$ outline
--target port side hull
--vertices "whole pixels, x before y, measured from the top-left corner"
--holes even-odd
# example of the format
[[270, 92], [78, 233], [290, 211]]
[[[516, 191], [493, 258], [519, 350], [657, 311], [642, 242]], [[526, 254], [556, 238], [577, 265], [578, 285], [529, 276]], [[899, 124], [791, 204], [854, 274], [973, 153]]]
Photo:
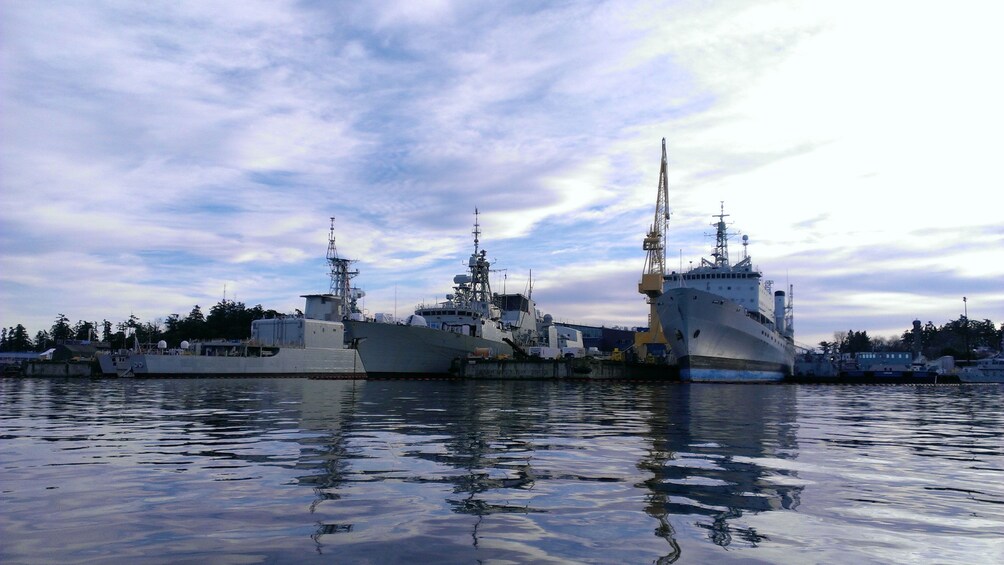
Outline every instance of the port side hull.
[[787, 366], [779, 363], [753, 361], [746, 359], [737, 359], [691, 355], [679, 361], [681, 380], [696, 382], [780, 382], [789, 374]]
[[[268, 357], [237, 357], [193, 355], [132, 354], [118, 361], [112, 370], [120, 376], [152, 377], [219, 376], [250, 376], [289, 377], [310, 376], [349, 377], [360, 378], [365, 376], [364, 367], [356, 351], [348, 349], [298, 348], [281, 348], [276, 355]], [[104, 373], [110, 372], [103, 366]]]
[[346, 321], [345, 325], [352, 345], [358, 352], [368, 375], [373, 377], [403, 375], [449, 375], [455, 359], [464, 358], [479, 351], [486, 352], [491, 356], [513, 356], [512, 347], [507, 344], [447, 331], [419, 326], [410, 326], [372, 322]]
[[978, 373], [974, 372], [961, 371], [958, 375], [959, 380], [963, 383], [1004, 383], [1004, 373], [1000, 372], [993, 373], [987, 372]]
[[684, 287], [668, 289], [657, 300], [657, 310], [671, 348], [679, 361], [681, 380], [703, 382], [777, 382], [793, 374], [794, 350], [792, 342], [766, 326], [749, 317], [743, 307], [731, 301], [704, 291]]

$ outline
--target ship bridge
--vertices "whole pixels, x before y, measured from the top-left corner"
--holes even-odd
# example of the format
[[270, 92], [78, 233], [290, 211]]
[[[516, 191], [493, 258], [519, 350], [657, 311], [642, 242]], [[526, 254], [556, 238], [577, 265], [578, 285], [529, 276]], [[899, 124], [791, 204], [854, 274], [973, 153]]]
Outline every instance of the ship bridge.
[[770, 288], [762, 278], [762, 273], [753, 269], [737, 271], [730, 269], [726, 270], [702, 267], [683, 273], [673, 272], [665, 277], [666, 287], [677, 287], [682, 286], [706, 291], [730, 300], [742, 306], [748, 311], [757, 312], [768, 319], [772, 319], [774, 315], [773, 301]]
[[715, 228], [716, 245], [711, 255], [713, 259], [702, 258], [700, 265], [682, 273], [674, 271], [664, 277], [664, 289], [683, 286], [705, 291], [725, 298], [745, 308], [752, 316], [774, 321], [775, 311], [775, 303], [772, 294], [772, 281], [763, 281], [761, 272], [752, 265], [752, 259], [746, 250], [750, 240], [747, 235], [742, 235], [743, 259], [734, 264], [729, 263], [728, 240], [731, 234], [725, 221], [724, 205], [719, 215], [712, 216], [719, 221], [712, 224]]

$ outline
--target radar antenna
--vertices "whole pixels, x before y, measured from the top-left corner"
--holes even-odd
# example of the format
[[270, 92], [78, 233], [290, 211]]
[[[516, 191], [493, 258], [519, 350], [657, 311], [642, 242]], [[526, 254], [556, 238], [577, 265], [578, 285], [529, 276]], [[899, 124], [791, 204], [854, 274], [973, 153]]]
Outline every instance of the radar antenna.
[[481, 232], [479, 223], [478, 219], [479, 213], [477, 206], [475, 209], [475, 218], [474, 229], [472, 233], [474, 236], [474, 254], [477, 255], [479, 248], [479, 239]]

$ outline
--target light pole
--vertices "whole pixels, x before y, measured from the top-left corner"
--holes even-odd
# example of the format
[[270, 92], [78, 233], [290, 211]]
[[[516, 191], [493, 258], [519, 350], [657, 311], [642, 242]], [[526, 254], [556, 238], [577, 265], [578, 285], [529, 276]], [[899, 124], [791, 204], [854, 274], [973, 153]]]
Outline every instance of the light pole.
[[963, 328], [964, 336], [964, 340], [966, 351], [966, 355], [967, 365], [971, 363], [968, 335], [968, 316], [967, 303], [967, 299], [964, 295], [963, 299], [964, 305], [964, 324]]

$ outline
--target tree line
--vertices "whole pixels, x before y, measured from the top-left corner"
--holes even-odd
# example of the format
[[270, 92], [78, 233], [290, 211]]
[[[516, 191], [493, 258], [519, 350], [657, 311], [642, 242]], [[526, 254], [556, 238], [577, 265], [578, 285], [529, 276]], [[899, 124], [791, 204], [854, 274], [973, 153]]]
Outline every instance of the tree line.
[[[999, 330], [991, 320], [970, 320], [965, 316], [961, 316], [938, 327], [931, 320], [922, 325], [920, 331], [920, 339], [921, 353], [930, 360], [947, 355], [963, 360], [968, 356], [979, 357], [981, 353], [999, 350], [1004, 336], [1004, 323]], [[883, 338], [869, 336], [866, 331], [835, 332], [833, 342], [823, 341], [818, 344], [825, 353], [848, 353], [898, 351], [912, 351], [914, 346], [914, 329], [910, 328], [897, 337]]]
[[[107, 342], [114, 348], [125, 347], [133, 343], [132, 334], [142, 344], [153, 344], [163, 339], [171, 347], [176, 347], [182, 340], [245, 339], [250, 337], [251, 322], [256, 319], [303, 315], [298, 309], [292, 314], [284, 314], [272, 309], [264, 309], [260, 304], [249, 308], [243, 303], [224, 299], [211, 308], [206, 316], [199, 305], [195, 305], [187, 315], [171, 314], [167, 318], [144, 322], [132, 314], [127, 320], [114, 324], [106, 319], [98, 322], [80, 320], [71, 325], [68, 317], [60, 312], [49, 330], [39, 330], [33, 338], [22, 324], [0, 328], [0, 351], [44, 351], [60, 343], [73, 340]], [[998, 350], [1004, 336], [1004, 325], [998, 330], [991, 320], [969, 320], [964, 316], [939, 326], [930, 321], [921, 326], [921, 351], [930, 360], [947, 354], [960, 359], [967, 357], [967, 351], [974, 352], [976, 357], [982, 351]], [[892, 351], [912, 351], [914, 336], [911, 327], [898, 337], [885, 338], [869, 336], [866, 331], [835, 332], [833, 342], [822, 341], [818, 344], [824, 353], [848, 353]]]
[[170, 347], [176, 347], [183, 340], [245, 339], [251, 336], [251, 322], [256, 319], [303, 315], [298, 309], [292, 314], [286, 314], [257, 305], [249, 308], [244, 303], [225, 299], [210, 308], [208, 315], [204, 314], [200, 306], [196, 304], [187, 315], [171, 314], [166, 318], [145, 322], [131, 314], [128, 319], [114, 324], [106, 319], [100, 322], [80, 320], [71, 325], [70, 320], [65, 314], [59, 313], [49, 330], [40, 330], [32, 337], [22, 324], [0, 328], [0, 351], [42, 352], [58, 344], [70, 341], [100, 341], [109, 343], [113, 348], [125, 347], [133, 343], [133, 335], [142, 344], [154, 344], [161, 340], [166, 341]]

